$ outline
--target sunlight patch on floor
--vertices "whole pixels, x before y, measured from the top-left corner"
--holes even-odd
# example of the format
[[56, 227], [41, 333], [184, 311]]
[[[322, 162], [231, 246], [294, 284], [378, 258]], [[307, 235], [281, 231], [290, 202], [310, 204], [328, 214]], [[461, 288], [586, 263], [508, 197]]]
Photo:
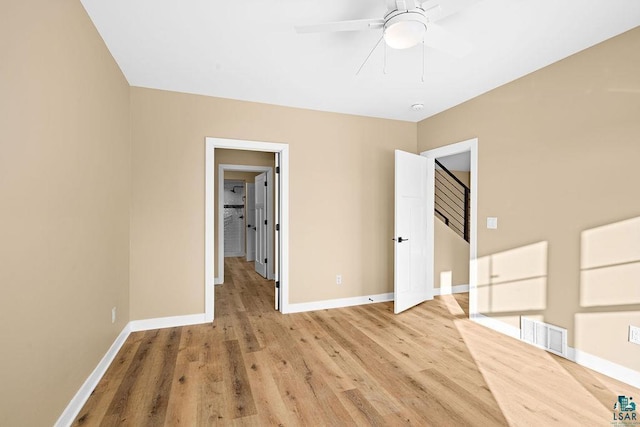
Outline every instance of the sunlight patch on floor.
[[454, 295], [448, 294], [450, 295], [442, 295], [439, 297], [447, 309], [453, 316], [457, 317], [461, 316], [465, 316], [465, 310], [461, 306], [456, 299]]
[[[454, 320], [455, 325], [505, 417], [511, 425], [587, 425], [595, 419], [602, 419], [602, 425], [609, 425], [612, 419], [612, 408], [618, 394], [633, 393], [634, 387], [609, 384], [605, 385], [587, 370], [581, 367], [583, 373], [580, 378], [564, 367], [548, 352], [532, 347], [467, 320]], [[567, 401], [545, 400], [543, 397], [551, 392], [567, 395]], [[603, 400], [611, 403], [609, 409]]]

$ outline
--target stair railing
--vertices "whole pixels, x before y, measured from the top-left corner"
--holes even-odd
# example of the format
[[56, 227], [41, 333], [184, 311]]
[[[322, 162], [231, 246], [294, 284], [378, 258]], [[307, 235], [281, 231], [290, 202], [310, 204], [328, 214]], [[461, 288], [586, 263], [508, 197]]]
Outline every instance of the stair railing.
[[435, 214], [448, 226], [469, 243], [470, 199], [470, 189], [458, 178], [441, 163], [436, 158], [435, 162], [437, 166], [435, 176]]

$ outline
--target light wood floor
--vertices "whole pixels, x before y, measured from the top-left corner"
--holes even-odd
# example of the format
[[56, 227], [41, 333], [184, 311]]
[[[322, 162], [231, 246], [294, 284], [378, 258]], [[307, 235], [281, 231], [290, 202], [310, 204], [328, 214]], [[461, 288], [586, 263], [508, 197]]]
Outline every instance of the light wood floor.
[[640, 398], [640, 391], [471, 322], [465, 316], [468, 294], [437, 298], [396, 316], [391, 302], [356, 307], [287, 315], [273, 311], [273, 283], [262, 279], [240, 258], [226, 259], [226, 282], [215, 290], [215, 323], [211, 324], [132, 333], [73, 425], [188, 426], [230, 425], [338, 426], [342, 425], [497, 426], [502, 425], [525, 426], [611, 426], [613, 405], [619, 393]]

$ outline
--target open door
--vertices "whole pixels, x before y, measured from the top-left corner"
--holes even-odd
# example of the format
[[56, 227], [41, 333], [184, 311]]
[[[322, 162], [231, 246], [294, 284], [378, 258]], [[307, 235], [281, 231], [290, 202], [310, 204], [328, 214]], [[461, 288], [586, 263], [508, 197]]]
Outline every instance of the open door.
[[246, 262], [255, 261], [256, 224], [255, 219], [255, 183], [246, 183], [246, 196], [245, 211], [247, 228], [246, 229]]
[[257, 273], [266, 278], [267, 278], [268, 235], [267, 220], [268, 216], [267, 183], [267, 172], [255, 176], [255, 224], [256, 228], [255, 239], [255, 269]]
[[399, 313], [424, 301], [433, 298], [433, 279], [432, 268], [429, 264], [431, 248], [428, 247], [427, 233], [429, 220], [433, 221], [433, 198], [429, 192], [429, 163], [434, 161], [418, 155], [396, 150], [395, 155], [395, 199], [394, 278], [394, 313]]

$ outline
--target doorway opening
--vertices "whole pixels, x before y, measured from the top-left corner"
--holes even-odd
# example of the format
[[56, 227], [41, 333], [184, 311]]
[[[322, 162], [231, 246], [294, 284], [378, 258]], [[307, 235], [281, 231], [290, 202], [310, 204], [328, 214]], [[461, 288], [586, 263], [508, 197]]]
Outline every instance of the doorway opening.
[[224, 238], [223, 239], [225, 257], [236, 257], [245, 256], [247, 247], [246, 242], [246, 236], [245, 223], [247, 207], [245, 203], [246, 198], [245, 191], [245, 181], [226, 179], [223, 180], [223, 199], [222, 210]]
[[[242, 220], [237, 222], [242, 224], [241, 238], [243, 247], [253, 245], [247, 248], [252, 256], [246, 261], [254, 261], [256, 271], [263, 277], [269, 280], [275, 280], [275, 265], [280, 254], [275, 253], [275, 229], [277, 210], [277, 186], [274, 180], [273, 167], [265, 166], [218, 164], [218, 207], [217, 211], [218, 221], [217, 236], [218, 244], [217, 271], [215, 275], [215, 284], [222, 284], [224, 280], [224, 257], [231, 257], [246, 256], [245, 251], [227, 251], [228, 238], [227, 233], [228, 225], [234, 223], [234, 214], [243, 216]], [[242, 190], [242, 210], [238, 211], [238, 205], [226, 205], [226, 197], [232, 198]], [[243, 181], [232, 181], [227, 177], [243, 177]], [[252, 194], [248, 194], [248, 189], [252, 189]], [[252, 221], [245, 221], [248, 217]], [[235, 185], [227, 184], [235, 182]], [[235, 193], [229, 194], [235, 189]], [[254, 206], [248, 207], [249, 203]], [[231, 190], [227, 190], [227, 185]]]
[[[428, 234], [429, 246], [434, 249], [429, 255], [434, 274], [433, 281], [435, 294], [441, 295], [469, 291], [468, 315], [472, 319], [477, 312], [477, 224], [478, 178], [477, 168], [478, 140], [475, 138], [424, 152], [420, 154], [434, 161], [428, 164], [434, 178], [429, 190], [434, 196], [434, 208], [432, 214], [435, 222], [433, 232]], [[449, 184], [450, 188], [440, 189], [440, 196], [437, 192], [438, 178], [445, 186]], [[445, 247], [449, 250], [449, 258], [444, 257], [436, 258], [447, 251], [439, 250]], [[463, 209], [462, 214], [454, 212], [456, 202]], [[465, 186], [469, 192], [468, 197], [464, 196]], [[460, 262], [466, 263], [468, 270], [461, 266]], [[467, 249], [468, 259], [462, 252]], [[444, 169], [449, 169], [450, 175]], [[461, 196], [456, 194], [461, 192]]]
[[223, 207], [224, 203], [220, 198], [224, 191], [224, 171], [239, 168], [234, 170], [250, 169], [260, 171], [261, 167], [225, 164], [216, 172], [215, 149], [221, 149], [273, 153], [275, 160], [275, 168], [262, 167], [267, 174], [271, 168], [271, 177], [266, 178], [267, 182], [272, 181], [274, 197], [270, 200], [275, 200], [270, 213], [262, 220], [264, 225], [272, 227], [275, 232], [266, 234], [273, 236], [270, 240], [271, 244], [265, 241], [266, 253], [272, 250], [271, 262], [266, 262], [267, 269], [265, 273], [274, 280], [275, 290], [275, 308], [285, 314], [288, 310], [289, 245], [288, 241], [289, 173], [289, 151], [288, 144], [271, 143], [255, 141], [233, 140], [207, 137], [205, 141], [206, 156], [205, 215], [205, 313], [208, 322], [214, 320], [214, 285], [224, 282], [224, 221], [220, 221], [216, 227], [215, 193], [218, 189], [218, 205]]

